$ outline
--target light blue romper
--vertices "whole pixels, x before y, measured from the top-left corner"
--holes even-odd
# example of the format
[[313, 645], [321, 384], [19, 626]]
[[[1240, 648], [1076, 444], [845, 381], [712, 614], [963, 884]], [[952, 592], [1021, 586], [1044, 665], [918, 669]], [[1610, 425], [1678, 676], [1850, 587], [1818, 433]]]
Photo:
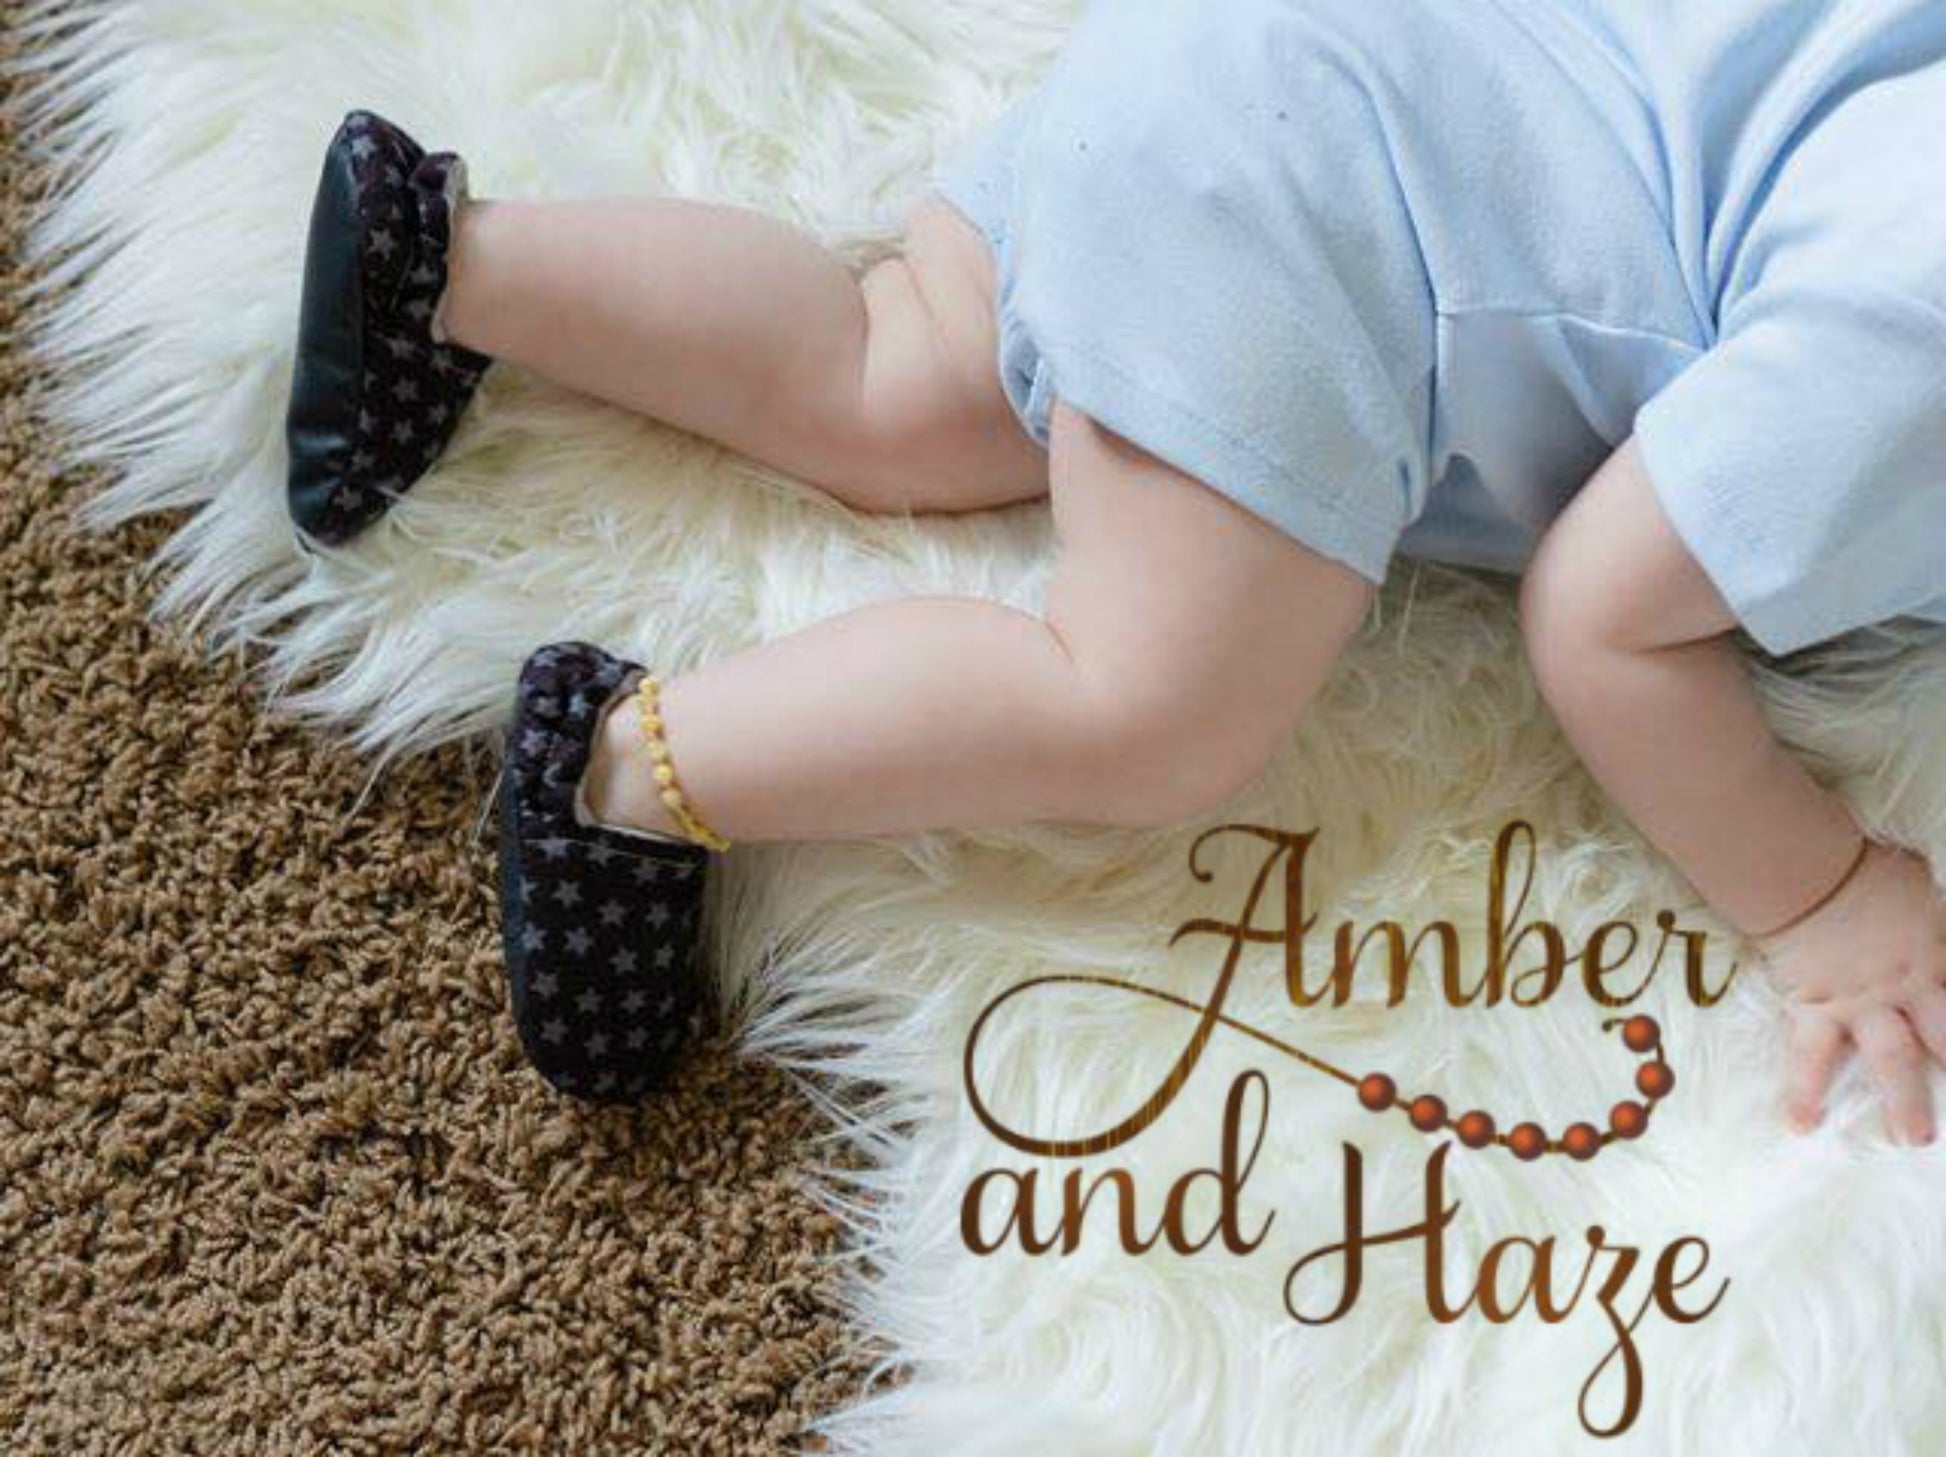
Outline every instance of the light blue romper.
[[935, 181], [997, 250], [1002, 383], [1025, 429], [1044, 443], [1056, 397], [1376, 583], [1396, 551], [1516, 572], [1567, 500], [1633, 431], [1673, 526], [1757, 642], [1780, 655], [1866, 624], [1912, 615], [1946, 622], [1946, 2], [1923, 0], [1095, 0], [1046, 79], [942, 167]]

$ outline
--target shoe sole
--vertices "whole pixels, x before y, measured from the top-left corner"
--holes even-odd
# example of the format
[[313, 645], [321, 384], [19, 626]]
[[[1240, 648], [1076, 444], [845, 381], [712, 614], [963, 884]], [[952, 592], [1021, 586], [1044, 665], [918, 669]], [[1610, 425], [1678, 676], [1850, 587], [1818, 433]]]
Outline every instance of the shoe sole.
[[345, 481], [344, 470], [356, 431], [355, 404], [363, 374], [364, 292], [356, 179], [348, 118], [338, 129], [327, 149], [310, 218], [296, 354], [286, 428], [289, 457], [287, 492], [292, 519], [300, 531], [326, 545], [337, 545], [353, 534], [328, 525], [332, 496]]

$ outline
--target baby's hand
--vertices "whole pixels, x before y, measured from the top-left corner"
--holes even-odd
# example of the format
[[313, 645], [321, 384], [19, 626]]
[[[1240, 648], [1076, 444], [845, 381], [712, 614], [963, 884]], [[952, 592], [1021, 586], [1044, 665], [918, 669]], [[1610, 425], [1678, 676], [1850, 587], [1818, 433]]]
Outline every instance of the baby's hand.
[[1857, 1047], [1876, 1085], [1893, 1141], [1930, 1143], [1935, 1127], [1929, 1077], [1931, 1061], [1946, 1063], [1946, 907], [1922, 858], [1874, 841], [1856, 873], [1830, 903], [1783, 933], [1759, 939], [1760, 950], [1793, 1001], [1785, 1117], [1796, 1131], [1807, 1132], [1822, 1119], [1826, 1095], [1850, 1044]]

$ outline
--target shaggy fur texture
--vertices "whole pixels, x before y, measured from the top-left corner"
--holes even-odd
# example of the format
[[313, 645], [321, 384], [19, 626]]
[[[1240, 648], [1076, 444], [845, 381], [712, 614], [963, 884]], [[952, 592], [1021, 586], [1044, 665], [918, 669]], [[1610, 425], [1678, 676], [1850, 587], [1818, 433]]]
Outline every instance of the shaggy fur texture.
[[[891, 593], [959, 590], [1032, 606], [1043, 582], [1048, 532], [1037, 508], [954, 522], [866, 522], [708, 448], [508, 371], [492, 376], [446, 462], [369, 541], [329, 560], [300, 560], [282, 518], [279, 434], [307, 198], [318, 148], [345, 108], [368, 104], [469, 160], [478, 193], [535, 196], [665, 190], [767, 207], [865, 257], [889, 240], [937, 154], [1045, 65], [1074, 9], [1066, 0], [515, 0], [371, 7], [351, 0], [153, 0], [141, 6], [48, 6], [42, 24], [44, 135], [73, 180], [39, 242], [73, 288], [43, 343], [68, 382], [58, 409], [90, 457], [120, 471], [96, 518], [202, 504], [166, 550], [169, 606], [255, 647], [277, 701], [385, 758], [494, 727], [514, 665], [539, 640], [581, 635], [667, 670]], [[1611, 1338], [1591, 1302], [1564, 1325], [1430, 1322], [1412, 1259], [1374, 1257], [1359, 1308], [1336, 1326], [1298, 1327], [1280, 1308], [1285, 1269], [1336, 1232], [1341, 1137], [1362, 1145], [1374, 1220], [1414, 1217], [1426, 1140], [1361, 1113], [1342, 1087], [1226, 1036], [1165, 1120], [1118, 1154], [1156, 1206], [1173, 1171], [1213, 1160], [1217, 1107], [1234, 1071], [1264, 1066], [1275, 1104], [1248, 1203], [1278, 1219], [1256, 1256], [1122, 1256], [1102, 1226], [1069, 1258], [971, 1257], [959, 1243], [958, 1197], [978, 1170], [1016, 1162], [970, 1116], [959, 1073], [966, 1030], [992, 996], [1041, 971], [1117, 972], [1199, 997], [1216, 970], [1207, 942], [1165, 947], [1184, 917], [1233, 911], [1244, 866], [1228, 855], [1210, 886], [1186, 872], [1193, 827], [1154, 836], [1057, 830], [739, 853], [714, 900], [714, 952], [751, 1046], [818, 1077], [870, 1170], [840, 1192], [860, 1258], [855, 1315], [913, 1379], [832, 1422], [835, 1445], [853, 1452], [1556, 1453], [1580, 1446], [1575, 1395]], [[1946, 1307], [1946, 1153], [1890, 1150], [1854, 1078], [1825, 1132], [1795, 1142], [1776, 1121], [1779, 1003], [1754, 976], [1714, 1011], [1696, 1012], [1666, 976], [1640, 1005], [1663, 1021], [1683, 1083], [1647, 1141], [1582, 1165], [1519, 1166], [1500, 1152], [1453, 1159], [1455, 1270], [1492, 1237], [1557, 1234], [1573, 1249], [1590, 1222], [1652, 1249], [1684, 1233], [1706, 1237], [1731, 1288], [1717, 1314], [1689, 1328], [1644, 1322], [1648, 1407], [1616, 1451], [1921, 1453], [1946, 1445], [1946, 1396], [1936, 1379]], [[1497, 828], [1519, 816], [1541, 828], [1544, 861], [1528, 909], [1583, 937], [1600, 921], [1672, 907], [1706, 925], [1679, 881], [1607, 810], [1534, 697], [1505, 585], [1401, 566], [1368, 630], [1274, 769], [1221, 816], [1322, 831], [1312, 888], [1327, 929], [1342, 916], [1457, 920], [1477, 965], [1486, 855]], [[1577, 991], [1532, 1010], [1452, 1011], [1431, 997], [1299, 1014], [1283, 1004], [1276, 960], [1263, 948], [1240, 967], [1231, 1012], [1335, 1060], [1558, 1127], [1619, 1097], [1628, 1064]], [[1782, 729], [1888, 834], [1946, 854], [1946, 653], [1937, 641], [1878, 633], [1763, 675]], [[981, 1056], [988, 1091], [1017, 1125], [1078, 1132], [1108, 1124], [1151, 1087], [1187, 1033], [1185, 1015], [1135, 999], [1055, 994], [997, 1022]]]

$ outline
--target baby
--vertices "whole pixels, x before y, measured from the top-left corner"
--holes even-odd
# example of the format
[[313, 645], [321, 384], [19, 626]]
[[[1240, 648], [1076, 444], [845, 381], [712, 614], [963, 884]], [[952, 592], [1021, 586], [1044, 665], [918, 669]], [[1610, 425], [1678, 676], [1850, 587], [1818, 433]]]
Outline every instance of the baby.
[[501, 359], [735, 448], [870, 512], [964, 512], [1049, 497], [1059, 556], [1041, 617], [984, 601], [928, 598], [867, 607], [664, 682], [585, 643], [542, 648], [521, 673], [502, 799], [503, 916], [514, 1012], [527, 1050], [555, 1085], [591, 1099], [639, 1098], [670, 1064], [694, 1010], [698, 905], [710, 860], [733, 840], [858, 836], [1051, 820], [1159, 827], [1206, 813], [1253, 778], [1286, 738], [1364, 617], [1395, 553], [1523, 573], [1522, 617], [1536, 679], [1590, 771], [1723, 918], [1753, 939], [1793, 996], [1787, 1117], [1810, 1128], [1849, 1049], [1862, 1055], [1898, 1140], [1932, 1139], [1929, 1060], [1946, 1059], [1946, 909], [1922, 860], [1877, 840], [1773, 738], [1730, 637], [1739, 627], [1775, 655], [1902, 615], [1946, 620], [1946, 210], [1935, 157], [1946, 114], [1946, 24], [1929, 0], [1810, 4], [1676, 0], [1098, 0], [1044, 81], [945, 166], [894, 256], [861, 276], [782, 224], [735, 208], [661, 199], [529, 203], [469, 199], [462, 163], [361, 112], [332, 139], [314, 210], [289, 427], [292, 513], [307, 540], [331, 549], [371, 523], [437, 459], [488, 362]]

